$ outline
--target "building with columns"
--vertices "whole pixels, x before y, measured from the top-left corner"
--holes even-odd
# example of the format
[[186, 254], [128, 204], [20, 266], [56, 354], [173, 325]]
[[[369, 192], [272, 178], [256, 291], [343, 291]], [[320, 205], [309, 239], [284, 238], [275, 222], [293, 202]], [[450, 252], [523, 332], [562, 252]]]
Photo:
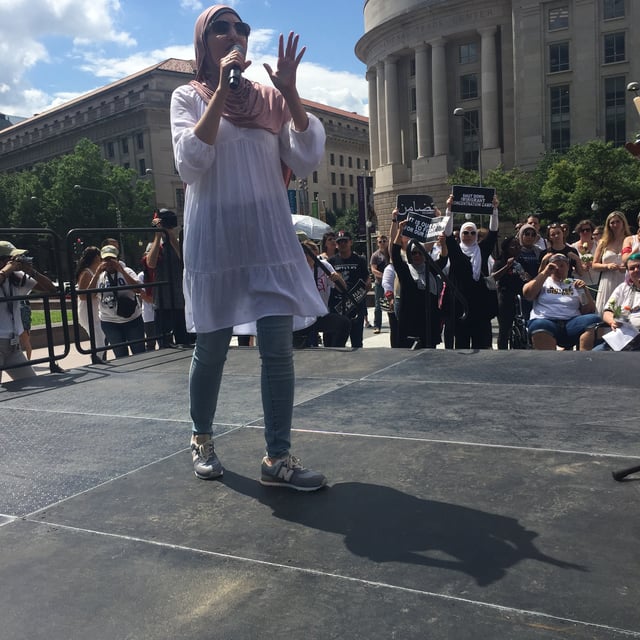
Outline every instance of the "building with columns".
[[[428, 193], [440, 204], [444, 203], [449, 189], [446, 179], [457, 167], [487, 171], [496, 167], [531, 169], [548, 150], [562, 151], [575, 144], [599, 138], [620, 145], [629, 140], [640, 127], [626, 87], [630, 81], [640, 81], [640, 40], [633, 37], [633, 28], [640, 29], [640, 3], [636, 0], [427, 0], [366, 0], [364, 4], [364, 34], [355, 47], [357, 56], [366, 64], [369, 89], [369, 125], [372, 169], [375, 177], [375, 204], [378, 215], [387, 221], [398, 193]], [[461, 117], [454, 116], [454, 109], [462, 109]]]

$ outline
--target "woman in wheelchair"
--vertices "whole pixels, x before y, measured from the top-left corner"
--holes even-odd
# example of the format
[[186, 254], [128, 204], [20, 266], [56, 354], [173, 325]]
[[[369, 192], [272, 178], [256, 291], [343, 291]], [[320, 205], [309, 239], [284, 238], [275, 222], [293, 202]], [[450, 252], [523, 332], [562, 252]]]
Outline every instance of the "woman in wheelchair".
[[595, 303], [583, 281], [568, 278], [569, 260], [564, 254], [552, 254], [545, 266], [535, 278], [524, 285], [523, 296], [533, 304], [528, 327], [534, 348], [542, 350], [555, 350], [558, 346], [570, 349], [579, 344], [579, 350], [591, 350], [593, 346], [595, 327], [601, 322], [601, 318], [595, 311]]

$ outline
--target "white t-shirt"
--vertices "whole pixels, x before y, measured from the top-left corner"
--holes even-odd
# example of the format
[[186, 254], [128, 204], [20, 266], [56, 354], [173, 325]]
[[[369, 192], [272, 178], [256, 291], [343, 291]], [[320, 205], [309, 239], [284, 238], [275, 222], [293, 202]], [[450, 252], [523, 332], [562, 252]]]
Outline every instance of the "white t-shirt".
[[[330, 290], [335, 286], [334, 283], [326, 273], [319, 267], [314, 267], [317, 274], [316, 282], [318, 290], [328, 310], [328, 305], [330, 294]], [[334, 267], [327, 261], [321, 258], [320, 261], [323, 265], [331, 274], [335, 273]]]
[[564, 320], [570, 319], [580, 315], [580, 303], [577, 291], [573, 285], [574, 279], [568, 279], [569, 282], [563, 281], [558, 283], [550, 275], [545, 281], [541, 290], [538, 296], [533, 303], [533, 307], [529, 319], [542, 318]]
[[616, 287], [609, 299], [604, 310], [613, 311], [617, 319], [628, 322], [637, 329], [640, 330], [640, 292], [633, 286], [626, 283], [622, 283]]
[[12, 274], [20, 280], [20, 285], [15, 285], [10, 282], [11, 276], [6, 278], [0, 287], [0, 338], [9, 339], [19, 336], [24, 330], [21, 318], [20, 305], [20, 301], [16, 300], [9, 303], [3, 299], [7, 297], [28, 295], [37, 283], [34, 279], [20, 271], [17, 271]]
[[[155, 318], [155, 308], [153, 302], [148, 302], [141, 298], [143, 322], [147, 323], [149, 322], [153, 322]], [[139, 281], [144, 284], [145, 282], [145, 276], [144, 271], [140, 271], [137, 275]]]
[[[107, 291], [98, 294], [99, 306], [99, 317], [101, 321], [116, 323], [123, 323], [128, 322], [137, 318], [141, 315], [142, 311], [140, 304], [138, 304], [133, 314], [127, 318], [117, 315], [116, 310], [117, 301], [113, 291], [108, 291], [110, 286], [107, 272], [103, 271], [100, 275], [96, 288], [105, 288]], [[136, 297], [132, 289], [118, 291], [118, 296], [128, 297], [135, 299]], [[129, 285], [119, 271], [111, 277], [117, 276], [117, 286]], [[134, 271], [128, 267], [124, 267], [127, 274], [137, 282], [139, 281]]]

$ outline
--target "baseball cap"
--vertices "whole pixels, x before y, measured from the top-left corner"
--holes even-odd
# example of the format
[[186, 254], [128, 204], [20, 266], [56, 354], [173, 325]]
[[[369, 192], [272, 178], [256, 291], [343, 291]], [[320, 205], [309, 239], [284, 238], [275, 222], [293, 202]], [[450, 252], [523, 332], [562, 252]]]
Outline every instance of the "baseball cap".
[[336, 236], [336, 241], [339, 242], [342, 240], [351, 240], [352, 238], [351, 234], [347, 231], [343, 230], [340, 230]]
[[0, 257], [12, 257], [22, 255], [28, 252], [24, 249], [18, 249], [11, 243], [7, 241], [0, 241]]
[[101, 258], [104, 259], [109, 258], [113, 258], [118, 259], [118, 249], [111, 245], [107, 245], [101, 248]]

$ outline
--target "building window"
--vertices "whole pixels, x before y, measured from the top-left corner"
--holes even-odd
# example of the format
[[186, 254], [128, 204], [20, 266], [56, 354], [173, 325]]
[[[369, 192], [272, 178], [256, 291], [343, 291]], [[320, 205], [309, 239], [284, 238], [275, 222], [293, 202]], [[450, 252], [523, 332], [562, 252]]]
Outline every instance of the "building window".
[[625, 16], [625, 0], [604, 0], [603, 12], [603, 16], [605, 20], [617, 18], [621, 18]]
[[349, 176], [349, 187], [353, 187], [354, 185], [354, 181], [353, 176], [351, 173]]
[[346, 195], [347, 194], [343, 193], [341, 195], [341, 207], [343, 211], [346, 210]]
[[478, 61], [478, 48], [476, 43], [470, 43], [466, 44], [459, 45], [459, 64], [467, 64], [474, 63]]
[[462, 159], [462, 168], [470, 170], [479, 170], [478, 158], [479, 146], [479, 110], [470, 110], [465, 113], [463, 120]]
[[551, 149], [557, 151], [563, 152], [569, 149], [570, 145], [570, 94], [568, 85], [551, 87], [550, 91], [551, 141]]
[[606, 142], [611, 142], [617, 146], [623, 146], [626, 141], [626, 83], [624, 75], [605, 79], [605, 138]]
[[144, 136], [141, 132], [136, 135], [136, 141], [137, 149], [140, 150], [144, 150]]
[[368, 159], [364, 159], [364, 169], [365, 171], [369, 171], [369, 161]]
[[115, 154], [114, 143], [112, 142], [108, 142], [107, 145], [107, 157], [110, 158], [114, 158]]
[[470, 99], [478, 97], [478, 83], [476, 74], [467, 74], [460, 77], [460, 99]]
[[128, 154], [129, 152], [128, 139], [126, 138], [122, 138], [121, 141], [121, 150], [123, 154]]
[[333, 192], [332, 195], [332, 207], [333, 211], [336, 211], [337, 209], [337, 193]]
[[312, 182], [317, 184], [318, 182], [318, 172], [316, 171], [314, 171], [312, 175]]
[[350, 155], [348, 158], [348, 168], [353, 168], [353, 159]]
[[569, 27], [569, 14], [568, 7], [564, 6], [550, 9], [548, 15], [548, 27], [549, 31], [553, 31], [557, 30], [566, 29]]
[[612, 34], [608, 34], [604, 36], [604, 60], [605, 64], [620, 62], [625, 60], [625, 33], [614, 33]]
[[333, 172], [331, 174], [331, 183], [332, 185], [336, 185], [336, 174], [337, 173]]
[[417, 95], [416, 88], [411, 86], [410, 91], [410, 111], [414, 113], [417, 109]]
[[141, 175], [141, 176], [146, 174], [146, 163], [144, 158], [142, 158], [138, 160], [139, 175]]
[[560, 72], [569, 70], [569, 42], [564, 42], [562, 43], [557, 43], [549, 45], [549, 71], [552, 73]]
[[183, 188], [176, 188], [175, 192], [177, 208], [180, 211], [184, 210], [185, 193]]
[[409, 71], [410, 77], [415, 77], [416, 73], [416, 67], [415, 58], [411, 58], [409, 64]]
[[359, 171], [361, 167], [361, 162], [360, 158], [357, 158], [356, 161], [356, 167]]
[[330, 153], [330, 165], [335, 165], [335, 157], [334, 153]]
[[353, 207], [355, 206], [355, 196], [352, 192], [350, 195], [350, 206]]
[[342, 167], [344, 166], [344, 157], [345, 156], [341, 155], [339, 157], [339, 166]]
[[341, 173], [340, 176], [340, 186], [345, 186], [345, 174]]

